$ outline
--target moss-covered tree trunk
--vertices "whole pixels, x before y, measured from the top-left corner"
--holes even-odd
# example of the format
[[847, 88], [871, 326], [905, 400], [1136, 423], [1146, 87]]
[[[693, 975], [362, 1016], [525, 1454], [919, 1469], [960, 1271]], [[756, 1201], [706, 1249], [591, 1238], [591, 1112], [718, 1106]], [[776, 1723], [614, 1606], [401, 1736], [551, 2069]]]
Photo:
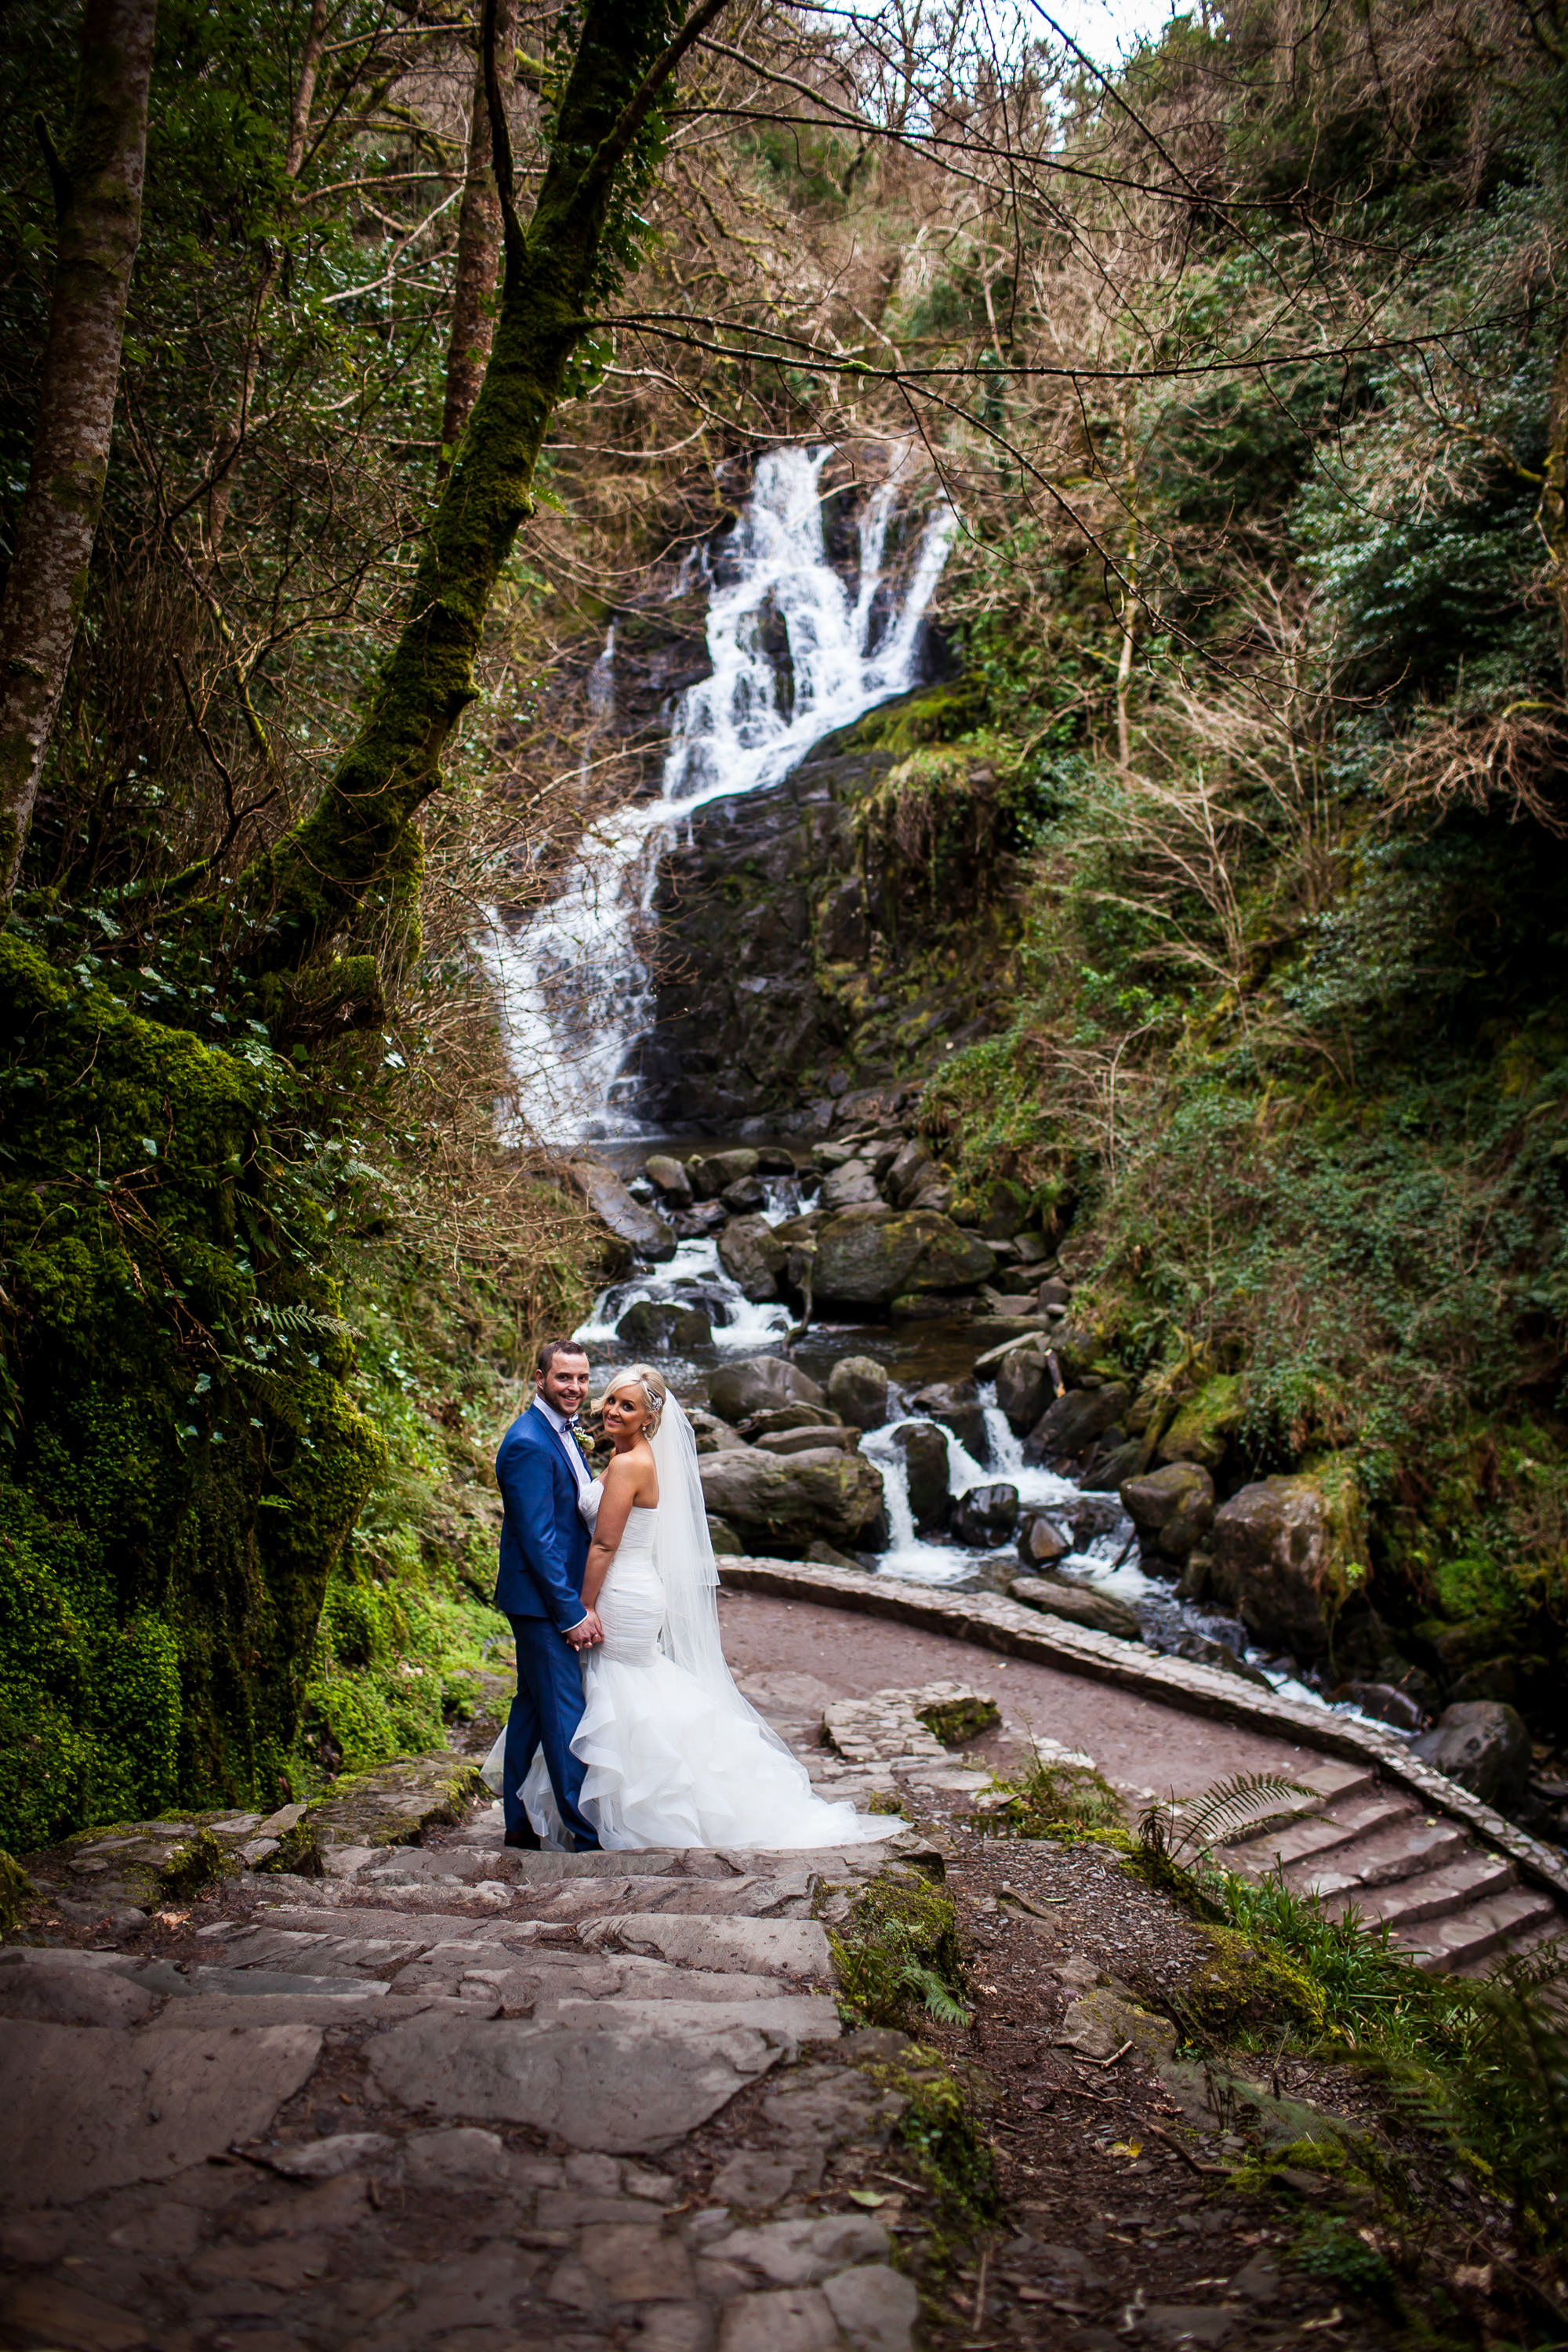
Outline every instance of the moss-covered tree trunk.
[[57, 260], [31, 467], [14, 553], [0, 602], [0, 919], [10, 903], [31, 823], [42, 764], [75, 643], [106, 478], [129, 286], [140, 236], [156, 0], [87, 0], [81, 26], [81, 65], [75, 114], [64, 160], [56, 155], [41, 120], [38, 127], [54, 181], [58, 226]]
[[[588, 0], [578, 46], [560, 105], [541, 192], [526, 231], [511, 208], [510, 161], [495, 70], [497, 0], [487, 0], [486, 49], [506, 257], [500, 310], [488, 368], [460, 451], [435, 512], [416, 577], [406, 624], [381, 674], [365, 721], [312, 813], [241, 879], [237, 904], [248, 933], [237, 945], [238, 961], [258, 978], [296, 967], [327, 950], [374, 894], [406, 888], [411, 820], [438, 782], [440, 754], [474, 691], [473, 672], [490, 598], [530, 504], [536, 459], [605, 269], [618, 183], [679, 58], [725, 1], [705, 0], [673, 39], [668, 0]], [[363, 987], [358, 971], [345, 975], [345, 986]]]

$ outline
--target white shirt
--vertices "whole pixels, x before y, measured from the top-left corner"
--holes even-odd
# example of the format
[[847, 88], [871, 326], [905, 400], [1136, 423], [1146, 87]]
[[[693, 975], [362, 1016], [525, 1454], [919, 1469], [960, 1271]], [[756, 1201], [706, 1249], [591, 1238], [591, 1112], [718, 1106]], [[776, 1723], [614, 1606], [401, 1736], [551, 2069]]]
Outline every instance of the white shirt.
[[542, 1394], [536, 1394], [533, 1406], [561, 1435], [565, 1451], [576, 1477], [580, 1502], [595, 1486], [567, 1421]]

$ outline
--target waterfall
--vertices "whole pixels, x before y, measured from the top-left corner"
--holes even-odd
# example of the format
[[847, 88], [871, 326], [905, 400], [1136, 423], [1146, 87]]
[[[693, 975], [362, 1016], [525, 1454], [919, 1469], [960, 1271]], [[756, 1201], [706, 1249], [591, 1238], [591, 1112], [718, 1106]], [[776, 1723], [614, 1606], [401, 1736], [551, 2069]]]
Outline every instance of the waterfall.
[[[921, 626], [942, 572], [955, 519], [944, 503], [929, 516], [904, 585], [887, 579], [888, 535], [900, 490], [897, 470], [868, 500], [859, 520], [859, 579], [853, 597], [829, 564], [824, 538], [819, 477], [831, 450], [788, 447], [766, 453], [726, 550], [721, 581], [702, 558], [711, 586], [706, 634], [712, 675], [679, 698], [658, 800], [624, 807], [585, 835], [563, 889], [512, 935], [497, 914], [486, 954], [501, 1003], [524, 1130], [537, 1140], [561, 1143], [647, 1133], [635, 1110], [637, 1081], [622, 1074], [656, 1007], [649, 950], [660, 858], [680, 825], [704, 803], [778, 783], [820, 739], [914, 683]], [[781, 674], [764, 640], [784, 629], [794, 691], [781, 694]], [[614, 632], [592, 681], [602, 709], [613, 689]]]

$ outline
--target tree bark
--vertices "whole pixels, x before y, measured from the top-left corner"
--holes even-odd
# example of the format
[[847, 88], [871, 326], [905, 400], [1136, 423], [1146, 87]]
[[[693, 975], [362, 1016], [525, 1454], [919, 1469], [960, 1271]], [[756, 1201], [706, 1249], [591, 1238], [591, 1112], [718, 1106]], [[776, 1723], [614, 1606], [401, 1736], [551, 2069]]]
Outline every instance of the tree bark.
[[495, 583], [527, 514], [538, 453], [596, 292], [617, 171], [647, 122], [676, 63], [725, 0], [704, 0], [672, 41], [668, 0], [588, 0], [537, 205], [525, 233], [512, 210], [510, 154], [494, 78], [494, 0], [487, 0], [487, 52], [507, 268], [490, 361], [458, 458], [436, 510], [415, 579], [408, 620], [381, 672], [366, 719], [311, 814], [239, 879], [233, 902], [211, 911], [224, 924], [237, 912], [247, 931], [231, 951], [258, 982], [318, 956], [359, 916], [390, 897], [391, 874], [405, 887], [411, 820], [439, 782], [439, 757], [462, 711], [476, 695], [472, 673]]
[[[445, 399], [437, 475], [437, 487], [445, 482], [482, 383], [493, 337], [490, 312], [501, 242], [501, 208], [493, 172], [491, 127], [486, 83], [486, 62], [482, 48], [476, 72], [463, 199], [460, 210]], [[517, 0], [496, 0], [495, 73], [503, 106], [515, 80]]]
[[54, 181], [58, 226], [57, 263], [39, 393], [38, 420], [15, 553], [0, 600], [0, 919], [9, 907], [32, 820], [39, 777], [74, 646], [104, 492], [130, 279], [139, 243], [156, 0], [87, 0], [81, 29], [81, 67], [72, 129], [64, 162], [57, 158], [39, 122]]

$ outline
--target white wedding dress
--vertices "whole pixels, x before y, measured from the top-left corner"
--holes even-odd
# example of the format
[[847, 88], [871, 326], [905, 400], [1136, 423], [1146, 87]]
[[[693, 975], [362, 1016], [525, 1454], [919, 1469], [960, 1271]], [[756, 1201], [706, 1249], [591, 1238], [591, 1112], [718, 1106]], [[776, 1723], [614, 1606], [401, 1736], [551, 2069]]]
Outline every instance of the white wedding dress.
[[[634, 1507], [598, 1599], [604, 1643], [582, 1654], [585, 1708], [571, 1746], [586, 1768], [580, 1804], [606, 1851], [662, 1848], [819, 1848], [887, 1839], [904, 1825], [897, 1816], [860, 1816], [849, 1802], [819, 1799], [802, 1763], [740, 1695], [724, 1661], [717, 1621], [717, 1576], [702, 1505], [694, 1437], [679, 1404], [670, 1400], [654, 1445], [660, 1479], [660, 1505]], [[550, 1848], [567, 1847], [542, 1751], [535, 1756], [521, 1791], [529, 1817]], [[486, 1778], [498, 1789], [504, 1734], [486, 1766]]]

